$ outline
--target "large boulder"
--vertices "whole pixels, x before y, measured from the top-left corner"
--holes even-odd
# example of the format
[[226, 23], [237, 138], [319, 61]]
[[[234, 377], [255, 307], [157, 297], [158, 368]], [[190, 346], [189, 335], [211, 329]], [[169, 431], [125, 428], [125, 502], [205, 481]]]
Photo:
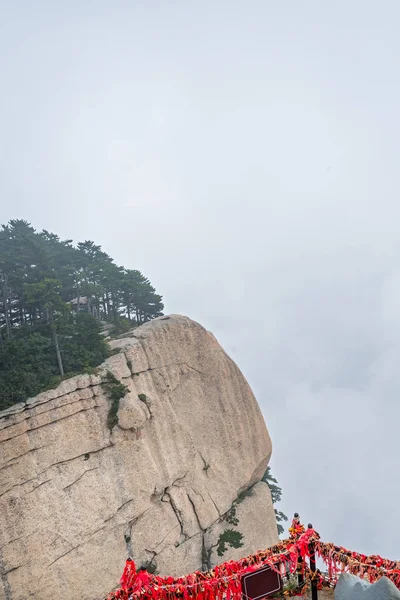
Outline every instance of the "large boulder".
[[376, 583], [372, 584], [365, 580], [348, 573], [345, 573], [340, 576], [337, 584], [335, 588], [334, 596], [335, 600], [400, 600], [400, 591], [393, 582], [386, 577], [382, 577]]
[[[138, 567], [142, 565], [164, 574], [179, 575], [275, 544], [278, 539], [274, 512], [268, 487], [260, 481], [270, 458], [271, 442], [259, 407], [243, 375], [210, 333], [186, 317], [172, 316], [155, 320], [111, 343], [118, 353], [108, 359], [95, 374], [78, 376], [65, 381], [56, 389], [45, 392], [0, 414], [0, 600], [49, 600], [58, 597], [68, 600], [93, 600], [104, 597], [117, 584], [127, 556], [134, 558]], [[235, 528], [243, 537], [241, 550], [229, 548], [221, 558], [216, 551], [219, 535], [227, 528]], [[237, 516], [233, 525], [229, 523], [232, 506]], [[119, 380], [126, 388], [118, 395]]]

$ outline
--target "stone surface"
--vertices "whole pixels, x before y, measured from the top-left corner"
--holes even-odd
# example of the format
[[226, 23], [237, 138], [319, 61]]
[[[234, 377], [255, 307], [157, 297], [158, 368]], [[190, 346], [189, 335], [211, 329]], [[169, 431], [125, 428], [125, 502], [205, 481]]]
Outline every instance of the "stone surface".
[[335, 600], [400, 600], [400, 590], [387, 577], [383, 577], [373, 584], [368, 582], [348, 573], [345, 573], [340, 576], [334, 592], [334, 596]]
[[[205, 534], [205, 545], [208, 550], [212, 565], [225, 560], [225, 554], [222, 558], [218, 556], [217, 549], [219, 536], [227, 529], [232, 529], [241, 533], [243, 537], [242, 546], [236, 549], [231, 549], [229, 553], [229, 557], [236, 560], [253, 553], [266, 547], [265, 539], [271, 540], [276, 539], [276, 535], [277, 528], [275, 520], [270, 518], [274, 511], [271, 495], [269, 488], [265, 483], [259, 482], [241, 499], [235, 504], [233, 508], [223, 520], [220, 520], [210, 527]], [[237, 525], [232, 523], [232, 511], [238, 521]]]
[[[153, 564], [161, 574], [178, 575], [234, 557], [242, 556], [275, 543], [278, 539], [274, 513], [268, 488], [260, 482], [271, 453], [271, 442], [258, 405], [243, 375], [210, 333], [186, 317], [172, 316], [152, 321], [111, 344], [121, 352], [106, 361], [94, 375], [80, 375], [64, 382], [58, 387], [0, 414], [0, 600], [47, 600], [58, 597], [68, 600], [93, 600], [103, 597], [117, 585], [127, 556], [132, 555], [138, 566]], [[215, 550], [219, 535], [228, 525], [222, 520], [240, 494], [250, 488], [251, 492], [235, 507], [239, 522], [234, 527], [244, 535], [244, 545], [239, 551], [229, 549], [221, 559]], [[108, 371], [112, 372], [129, 390], [119, 403], [118, 422], [110, 431], [107, 424], [111, 404]]]

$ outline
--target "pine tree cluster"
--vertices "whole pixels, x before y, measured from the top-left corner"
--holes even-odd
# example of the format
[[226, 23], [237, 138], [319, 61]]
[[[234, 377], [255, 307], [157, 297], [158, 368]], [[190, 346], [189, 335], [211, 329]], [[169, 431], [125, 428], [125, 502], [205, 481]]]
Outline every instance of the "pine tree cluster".
[[62, 378], [87, 371], [99, 364], [108, 356], [109, 351], [100, 330], [105, 323], [112, 323], [116, 335], [163, 314], [162, 296], [158, 295], [149, 281], [140, 271], [127, 269], [118, 265], [93, 241], [85, 241], [74, 245], [71, 240], [62, 240], [55, 234], [45, 230], [38, 232], [25, 220], [13, 220], [0, 228], [0, 410], [24, 400], [58, 384]]

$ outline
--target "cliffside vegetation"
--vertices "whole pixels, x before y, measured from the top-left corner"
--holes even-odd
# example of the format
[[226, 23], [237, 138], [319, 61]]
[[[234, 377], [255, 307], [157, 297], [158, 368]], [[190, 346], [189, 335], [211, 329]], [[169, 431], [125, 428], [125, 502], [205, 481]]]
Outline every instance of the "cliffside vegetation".
[[[281, 501], [282, 495], [282, 489], [278, 486], [278, 482], [272, 475], [270, 466], [268, 466], [266, 471], [262, 479], [269, 487], [271, 492], [272, 501], [274, 505]], [[287, 522], [288, 518], [282, 511], [278, 511], [275, 507], [275, 513], [277, 522], [278, 534], [281, 535], [284, 533], [284, 527], [280, 524], [283, 522]]]
[[[224, 530], [220, 535], [216, 546], [218, 556], [223, 556], [227, 550], [229, 546], [233, 548], [239, 548], [243, 546], [243, 542], [244, 536], [240, 531], [231, 527]], [[270, 487], [272, 501], [274, 505], [282, 500], [282, 489], [279, 487], [278, 482], [271, 474], [271, 468], [269, 465], [261, 480]], [[223, 519], [231, 526], [238, 527], [240, 522], [237, 512], [238, 505], [248, 496], [252, 494], [251, 489], [238, 496]], [[284, 528], [281, 523], [289, 520], [283, 512], [274, 508], [277, 522], [278, 534], [281, 535], [284, 533]]]
[[101, 363], [108, 356], [108, 349], [100, 330], [105, 322], [111, 324], [116, 335], [163, 314], [162, 298], [140, 271], [127, 269], [114, 263], [113, 259], [91, 240], [74, 245], [71, 240], [62, 240], [56, 235], [45, 230], [38, 232], [25, 220], [13, 220], [0, 228], [0, 410], [58, 384], [62, 378], [86, 371]]

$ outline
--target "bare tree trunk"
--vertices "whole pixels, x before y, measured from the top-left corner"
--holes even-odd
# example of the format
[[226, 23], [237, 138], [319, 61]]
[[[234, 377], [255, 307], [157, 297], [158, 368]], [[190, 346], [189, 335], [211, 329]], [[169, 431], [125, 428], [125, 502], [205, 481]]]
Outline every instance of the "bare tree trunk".
[[58, 337], [54, 322], [52, 311], [52, 309], [48, 310], [48, 314], [50, 321], [53, 340], [55, 347], [58, 365], [61, 377], [64, 377], [64, 371], [61, 354], [60, 350], [59, 345]]
[[100, 306], [99, 301], [97, 297], [95, 297], [94, 300], [93, 316], [97, 319], [99, 320], [100, 318]]
[[3, 294], [4, 310], [6, 327], [7, 335], [8, 339], [11, 339], [11, 330], [9, 310], [8, 295], [7, 276], [3, 271], [3, 276], [2, 280], [3, 286]]
[[80, 303], [80, 289], [78, 286], [77, 293], [77, 307], [75, 316], [79, 313]]
[[106, 299], [107, 311], [107, 315], [110, 316], [111, 312], [110, 304], [110, 300], [109, 295], [107, 290], [106, 295]]
[[112, 307], [113, 319], [115, 323], [116, 321], [118, 316], [116, 303], [115, 296], [113, 292], [111, 292]]

